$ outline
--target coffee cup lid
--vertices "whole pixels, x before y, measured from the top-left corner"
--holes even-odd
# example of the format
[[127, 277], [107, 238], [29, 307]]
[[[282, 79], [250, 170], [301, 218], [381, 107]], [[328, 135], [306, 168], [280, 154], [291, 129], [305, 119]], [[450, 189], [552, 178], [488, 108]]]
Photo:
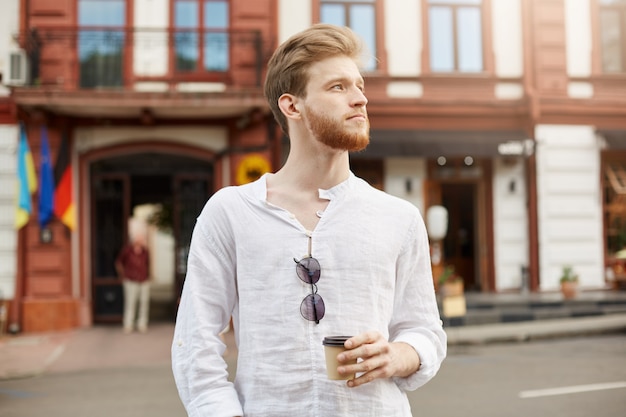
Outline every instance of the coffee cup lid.
[[350, 336], [327, 336], [329, 337], [325, 337], [323, 341], [323, 345], [328, 346], [344, 346], [345, 341], [352, 337]]

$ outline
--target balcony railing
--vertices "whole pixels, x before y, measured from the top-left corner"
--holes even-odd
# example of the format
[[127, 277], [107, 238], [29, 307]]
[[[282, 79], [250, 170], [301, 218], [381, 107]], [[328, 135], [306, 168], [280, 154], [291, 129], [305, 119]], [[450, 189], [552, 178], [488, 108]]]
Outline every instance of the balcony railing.
[[29, 76], [26, 84], [33, 86], [52, 86], [64, 89], [145, 89], [149, 88], [174, 89], [185, 83], [216, 83], [227, 88], [256, 88], [261, 87], [263, 72], [267, 59], [267, 52], [271, 46], [268, 39], [263, 39], [260, 30], [156, 29], [93, 27], [69, 28], [40, 28], [18, 36], [18, 40], [27, 54], [29, 62]]

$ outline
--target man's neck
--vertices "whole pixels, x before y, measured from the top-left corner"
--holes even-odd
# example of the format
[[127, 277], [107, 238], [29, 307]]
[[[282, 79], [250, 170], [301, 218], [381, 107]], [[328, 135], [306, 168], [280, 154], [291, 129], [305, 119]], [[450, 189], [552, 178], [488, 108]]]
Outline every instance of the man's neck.
[[296, 187], [302, 190], [309, 190], [317, 192], [318, 189], [329, 189], [344, 181], [348, 178], [350, 171], [348, 161], [341, 157], [329, 159], [311, 157], [306, 160], [288, 159], [285, 164], [273, 177], [275, 184], [279, 184], [289, 187]]
[[330, 148], [320, 142], [312, 141], [292, 141], [292, 146], [288, 157], [282, 168], [273, 176], [272, 181], [275, 185], [279, 185], [317, 192], [318, 189], [329, 189], [346, 180], [350, 173], [349, 152]]

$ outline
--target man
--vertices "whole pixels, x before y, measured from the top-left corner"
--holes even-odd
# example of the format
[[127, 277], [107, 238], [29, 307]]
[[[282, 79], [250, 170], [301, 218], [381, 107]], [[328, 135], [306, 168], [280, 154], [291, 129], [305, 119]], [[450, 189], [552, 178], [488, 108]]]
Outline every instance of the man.
[[129, 225], [130, 242], [124, 246], [116, 258], [115, 265], [118, 275], [123, 281], [124, 300], [123, 327], [124, 333], [131, 333], [135, 327], [144, 334], [148, 328], [150, 293], [150, 260], [147, 245], [147, 225], [135, 218], [130, 218]]
[[[267, 174], [249, 185], [223, 188], [211, 198], [198, 219], [190, 248], [188, 271], [177, 320], [172, 350], [173, 368], [180, 396], [190, 416], [336, 416], [411, 416], [405, 391], [418, 388], [434, 376], [446, 354], [446, 337], [441, 324], [434, 293], [426, 230], [418, 210], [410, 203], [377, 190], [350, 173], [349, 152], [365, 149], [370, 139], [363, 80], [357, 63], [361, 53], [360, 42], [350, 29], [320, 24], [293, 36], [276, 50], [268, 65], [265, 92], [275, 117], [292, 143], [286, 163], [276, 174]], [[348, 350], [338, 356], [340, 375], [358, 374], [346, 383], [327, 379], [322, 341], [326, 335], [353, 335], [344, 345]], [[237, 373], [234, 386], [227, 380], [226, 366], [221, 356], [225, 348], [218, 335], [232, 317], [238, 352]], [[357, 357], [358, 364], [347, 365]]]

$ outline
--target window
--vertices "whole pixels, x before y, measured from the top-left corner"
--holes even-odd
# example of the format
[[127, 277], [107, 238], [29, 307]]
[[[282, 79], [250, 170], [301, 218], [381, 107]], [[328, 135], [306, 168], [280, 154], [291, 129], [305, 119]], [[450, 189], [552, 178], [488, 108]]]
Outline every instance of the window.
[[428, 14], [430, 62], [431, 72], [451, 72], [476, 73], [484, 70], [483, 57], [482, 12], [482, 0], [428, 0]]
[[605, 226], [607, 239], [606, 246], [609, 256], [614, 256], [617, 252], [626, 248], [626, 160], [615, 158], [605, 162], [604, 195]]
[[228, 1], [220, 0], [175, 0], [174, 6], [175, 48], [175, 68], [177, 72], [210, 71], [223, 72], [229, 69], [229, 16]]
[[348, 26], [361, 37], [367, 48], [368, 56], [364, 63], [364, 69], [367, 71], [375, 70], [377, 66], [376, 53], [376, 29], [375, 0], [320, 0], [320, 22], [342, 26]]
[[[124, 30], [126, 19], [126, 0], [78, 0], [78, 22], [79, 28], [78, 51], [80, 66], [80, 87], [86, 88], [107, 87], [118, 87], [123, 85], [123, 68]], [[88, 29], [92, 27], [98, 29]]]
[[621, 73], [626, 72], [626, 0], [600, 0], [600, 33], [602, 68], [603, 72], [608, 73]]

